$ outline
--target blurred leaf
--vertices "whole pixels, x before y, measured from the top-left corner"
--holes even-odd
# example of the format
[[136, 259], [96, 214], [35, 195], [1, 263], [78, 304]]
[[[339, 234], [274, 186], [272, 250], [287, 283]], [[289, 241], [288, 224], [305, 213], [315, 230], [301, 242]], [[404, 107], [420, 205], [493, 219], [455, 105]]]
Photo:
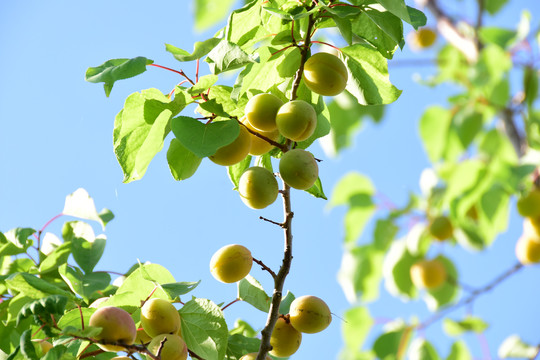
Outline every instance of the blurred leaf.
[[485, 0], [485, 4], [484, 4], [486, 11], [493, 15], [500, 11], [503, 6], [509, 1], [507, 0]]
[[228, 333], [227, 325], [223, 316], [221, 309], [215, 304], [209, 300], [205, 299], [194, 299], [187, 302], [179, 311], [181, 316], [182, 336], [190, 350], [191, 350], [201, 357], [208, 360], [219, 360], [224, 358], [227, 349]]
[[457, 298], [460, 290], [459, 285], [459, 277], [456, 269], [453, 263], [449, 258], [440, 255], [436, 257], [443, 263], [446, 270], [447, 276], [447, 280], [440, 286], [434, 289], [428, 289], [425, 294], [424, 299], [426, 302], [428, 307], [431, 311], [435, 311], [446, 305], [447, 305]]
[[508, 46], [512, 43], [516, 36], [516, 32], [512, 30], [505, 29], [496, 27], [483, 27], [479, 29], [479, 36], [482, 42], [487, 43], [494, 44], [504, 49], [508, 48]]
[[194, 42], [194, 49], [191, 54], [185, 50], [181, 49], [169, 44], [165, 44], [166, 47], [166, 51], [170, 52], [174, 57], [176, 59], [181, 62], [193, 61], [201, 58], [208, 54], [217, 44], [221, 42], [221, 39], [215, 38], [211, 38], [201, 42]]
[[247, 323], [247, 322], [240, 319], [235, 320], [234, 328], [228, 331], [230, 335], [239, 334], [243, 335], [247, 337], [255, 337], [258, 333], [258, 331], [254, 330], [252, 326]]
[[359, 298], [364, 302], [373, 301], [379, 297], [379, 287], [382, 276], [382, 268], [384, 252], [376, 249], [371, 245], [356, 246], [343, 254], [341, 265], [338, 275], [338, 281], [347, 298], [350, 303], [355, 303]]
[[402, 328], [398, 330], [392, 330], [381, 335], [376, 339], [373, 345], [373, 349], [378, 358], [387, 360], [396, 359], [401, 359], [404, 355], [409, 343], [411, 332], [410, 328]]
[[115, 81], [133, 77], [146, 71], [146, 66], [153, 63], [153, 61], [144, 57], [137, 57], [130, 59], [113, 59], [108, 61], [97, 67], [91, 67], [87, 69], [85, 77], [86, 81], [94, 83], [104, 82], [104, 89], [107, 97], [109, 96]]
[[459, 336], [466, 332], [471, 332], [482, 333], [488, 328], [488, 324], [478, 317], [471, 316], [467, 316], [464, 320], [458, 321], [453, 320], [449, 318], [445, 318], [443, 321], [443, 331], [450, 336]]
[[524, 70], [523, 77], [523, 87], [525, 94], [525, 98], [527, 106], [531, 109], [538, 95], [539, 83], [539, 75], [536, 69], [532, 67], [527, 66]]
[[240, 130], [237, 120], [214, 121], [208, 124], [205, 124], [191, 117], [179, 116], [172, 120], [171, 128], [173, 132], [182, 145], [199, 157], [202, 158], [213, 155], [218, 149], [231, 143], [237, 138]]
[[507, 337], [500, 346], [497, 353], [500, 358], [526, 358], [531, 359], [535, 358], [539, 351], [539, 347], [531, 345], [526, 343], [521, 339], [519, 335], [512, 335]]
[[171, 174], [175, 180], [184, 180], [189, 178], [194, 175], [200, 164], [202, 159], [186, 148], [182, 144], [177, 138], [172, 138], [167, 153], [167, 160]]
[[195, 3], [195, 20], [194, 18], [195, 28], [200, 31], [206, 30], [221, 21], [226, 17], [235, 1], [233, 0], [223, 0], [219, 1], [207, 0], [197, 0], [193, 3]]
[[36, 360], [40, 358], [37, 356], [35, 348], [31, 340], [32, 336], [32, 331], [29, 329], [24, 331], [21, 335], [20, 343], [20, 347], [21, 353], [25, 359], [30, 360]]
[[371, 329], [374, 324], [374, 321], [371, 316], [367, 307], [361, 306], [357, 306], [348, 309], [344, 314], [344, 320], [342, 324], [342, 331], [345, 344], [348, 349], [352, 351], [356, 351], [360, 350]]
[[250, 275], [247, 275], [246, 277], [238, 282], [238, 293], [237, 298], [250, 304], [255, 307], [255, 308], [264, 312], [268, 312], [270, 305], [271, 301], [271, 297], [267, 295], [262, 286], [259, 282]]
[[398, 240], [393, 242], [389, 250], [386, 254], [383, 265], [383, 274], [385, 281], [385, 288], [393, 295], [405, 299], [414, 298], [417, 294], [417, 289], [412, 283], [410, 275], [410, 269], [413, 264], [422, 258], [421, 256], [411, 254], [407, 248], [406, 240]]
[[472, 360], [472, 356], [466, 344], [463, 340], [459, 340], [454, 343], [451, 348], [451, 351], [449, 355], [446, 359], [447, 360]]
[[439, 360], [440, 358], [436, 350], [431, 343], [426, 340], [422, 338], [415, 338], [411, 343], [409, 347], [408, 354], [408, 360]]
[[443, 157], [446, 150], [448, 135], [452, 120], [452, 116], [449, 110], [438, 106], [432, 106], [425, 111], [420, 121], [420, 133], [424, 147], [432, 163], [439, 161]]
[[252, 57], [242, 50], [240, 46], [224, 39], [217, 45], [216, 45], [208, 55], [205, 61], [209, 64], [210, 70], [212, 74], [217, 75], [224, 72], [238, 69], [256, 61]]

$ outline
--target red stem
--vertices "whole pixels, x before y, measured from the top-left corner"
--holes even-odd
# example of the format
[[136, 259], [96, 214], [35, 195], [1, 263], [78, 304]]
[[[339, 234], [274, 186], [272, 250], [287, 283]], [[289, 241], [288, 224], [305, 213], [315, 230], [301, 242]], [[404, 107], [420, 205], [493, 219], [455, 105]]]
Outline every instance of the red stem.
[[196, 74], [195, 72], [196, 83], [198, 83], [199, 75], [199, 63], [200, 59], [197, 59], [196, 62]]

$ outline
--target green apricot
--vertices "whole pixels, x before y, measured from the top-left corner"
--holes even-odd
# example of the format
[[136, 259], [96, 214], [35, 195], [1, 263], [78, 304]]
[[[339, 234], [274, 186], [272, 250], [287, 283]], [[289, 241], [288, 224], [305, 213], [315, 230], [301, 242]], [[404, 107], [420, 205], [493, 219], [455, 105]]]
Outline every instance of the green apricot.
[[429, 226], [429, 230], [430, 234], [438, 240], [441, 241], [445, 240], [449, 238], [453, 235], [453, 227], [451, 222], [448, 217], [444, 216], [438, 216], [432, 220]]
[[285, 183], [296, 189], [303, 190], [309, 189], [315, 183], [318, 178], [318, 166], [312, 154], [307, 151], [300, 149], [293, 149], [284, 153], [279, 163], [279, 167], [280, 175]]
[[145, 302], [145, 303], [141, 309], [141, 324], [144, 330], [150, 337], [154, 337], [160, 334], [176, 334], [181, 326], [180, 321], [180, 316], [177, 310], [169, 301], [158, 298], [154, 298]]
[[245, 109], [245, 114], [250, 124], [258, 130], [265, 131], [274, 131], [276, 128], [276, 115], [279, 109], [283, 105], [283, 101], [275, 95], [268, 93], [254, 95], [247, 103]]
[[302, 141], [308, 139], [313, 133], [317, 125], [317, 115], [313, 107], [308, 103], [302, 100], [293, 100], [283, 105], [279, 110], [276, 117], [276, 124], [280, 134], [286, 138], [295, 141]]
[[247, 129], [243, 126], [239, 125], [240, 127], [239, 135], [233, 142], [218, 149], [214, 155], [209, 156], [209, 159], [218, 165], [229, 166], [233, 165], [243, 160], [248, 154], [250, 150], [251, 144], [251, 139], [250, 134]]
[[309, 89], [318, 94], [326, 96], [334, 96], [340, 94], [346, 87], [348, 79], [348, 72], [346, 67], [342, 61], [336, 56], [329, 53], [321, 52], [313, 55], [307, 60], [304, 67], [303, 78], [306, 85]]
[[[121, 308], [111, 306], [107, 306], [99, 309], [92, 314], [89, 320], [89, 325], [102, 328], [101, 332], [95, 337], [98, 340], [109, 343], [122, 343], [128, 345], [134, 344], [137, 329], [134, 322], [130, 314]], [[110, 345], [96, 344], [102, 349], [106, 351], [115, 352], [124, 350], [126, 347], [115, 345]]]
[[[188, 350], [187, 346], [185, 342], [180, 336], [173, 334], [160, 334], [152, 339], [152, 340], [148, 346], [148, 349], [152, 354], [157, 355], [158, 349], [159, 351], [161, 341], [165, 338], [167, 339], [162, 348], [161, 353], [161, 360], [186, 360], [188, 356]], [[148, 360], [152, 360], [148, 355], [147, 357]]]
[[437, 259], [427, 260], [424, 259], [417, 262], [412, 265], [410, 269], [410, 275], [412, 283], [418, 288], [435, 289], [442, 285], [446, 281], [447, 275], [446, 269], [444, 265], [441, 260]]
[[39, 343], [39, 348], [41, 352], [42, 355], [46, 355], [53, 347], [53, 345], [49, 342], [45, 340], [40, 340]]
[[303, 334], [293, 327], [290, 322], [279, 316], [276, 323], [270, 339], [270, 343], [273, 348], [270, 352], [271, 356], [282, 357], [288, 357], [294, 354], [300, 346]]
[[232, 244], [220, 248], [212, 257], [210, 263], [210, 270], [213, 276], [218, 280], [225, 283], [233, 283], [239, 281], [249, 274], [253, 263], [253, 259], [250, 250], [243, 246], [236, 244]]
[[238, 190], [242, 201], [251, 208], [256, 209], [262, 209], [273, 203], [277, 198], [279, 189], [277, 181], [272, 173], [265, 168], [257, 166], [247, 168], [241, 176], [239, 181]]
[[302, 296], [297, 298], [291, 303], [289, 312], [290, 322], [294, 328], [303, 333], [317, 333], [327, 328], [331, 322], [332, 318], [330, 310], [326, 303], [321, 299], [315, 296]]
[[[274, 148], [274, 145], [263, 139], [251, 133], [250, 132], [251, 141], [251, 145], [249, 153], [251, 155], [257, 156], [262, 155], [268, 152]], [[248, 129], [257, 133], [269, 139], [277, 142], [279, 138], [279, 132], [276, 127], [276, 129], [268, 132], [259, 130], [252, 126], [247, 119], [247, 117], [242, 117], [241, 121]]]
[[533, 189], [527, 194], [518, 199], [517, 204], [517, 209], [520, 215], [524, 217], [529, 217], [533, 218], [540, 217], [540, 189]]

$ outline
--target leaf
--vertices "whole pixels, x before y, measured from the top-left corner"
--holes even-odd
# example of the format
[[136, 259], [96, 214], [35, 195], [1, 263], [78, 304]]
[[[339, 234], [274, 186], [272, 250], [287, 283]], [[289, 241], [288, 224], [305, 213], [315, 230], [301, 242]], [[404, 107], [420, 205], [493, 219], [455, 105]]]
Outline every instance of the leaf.
[[195, 0], [195, 28], [199, 31], [205, 30], [209, 28], [222, 20], [229, 13], [230, 9], [234, 3], [234, 0], [221, 0], [217, 2], [210, 0]]
[[410, 7], [405, 4], [404, 0], [375, 0], [380, 4], [386, 8], [389, 11], [398, 17], [410, 24], [416, 29], [426, 24], [427, 19], [424, 14], [420, 11], [416, 9]]
[[172, 119], [171, 127], [174, 134], [181, 144], [197, 156], [201, 158], [207, 157], [213, 155], [219, 148], [229, 144], [237, 138], [240, 130], [237, 120], [214, 121], [208, 124], [204, 124], [193, 118], [182, 116]]
[[294, 294], [289, 291], [287, 291], [286, 296], [282, 297], [279, 308], [279, 314], [288, 314], [289, 312], [291, 303], [293, 302], [295, 298]]
[[262, 9], [261, 5], [261, 1], [250, 1], [242, 8], [233, 11], [229, 17], [227, 25], [225, 29], [226, 39], [241, 46], [244, 50], [250, 47], [258, 42], [268, 34], [266, 30], [261, 24], [261, 13]]
[[408, 360], [439, 360], [440, 358], [436, 350], [431, 343], [426, 340], [422, 338], [415, 338], [411, 343], [409, 347], [408, 356]]
[[165, 44], [166, 50], [172, 54], [174, 58], [181, 62], [193, 61], [201, 58], [208, 54], [217, 44], [221, 42], [221, 39], [215, 38], [211, 38], [201, 42], [194, 42], [194, 51], [190, 54], [186, 51], [169, 44]]
[[195, 282], [179, 282], [163, 284], [162, 283], [161, 288], [166, 292], [170, 299], [174, 300], [174, 299], [178, 298], [182, 295], [189, 293], [193, 290], [199, 285], [200, 281]]
[[101, 224], [104, 229], [105, 225], [98, 213], [93, 199], [91, 198], [86, 190], [81, 187], [74, 192], [67, 196], [65, 201], [64, 208], [62, 212], [63, 215], [71, 216], [80, 218], [88, 220], [92, 220], [96, 221]]
[[184, 147], [178, 139], [172, 138], [167, 153], [167, 160], [171, 174], [175, 180], [185, 180], [193, 176], [201, 163], [202, 159]]
[[227, 344], [227, 360], [239, 360], [243, 355], [254, 352], [257, 352], [260, 346], [260, 339], [252, 337], [247, 337], [243, 335], [239, 334], [235, 334], [229, 336]]
[[517, 35], [515, 31], [496, 27], [486, 27], [479, 28], [479, 37], [483, 43], [488, 43], [497, 45], [503, 49], [507, 49], [510, 44], [514, 41]]
[[394, 296], [407, 300], [416, 297], [417, 291], [410, 278], [410, 268], [415, 262], [421, 259], [421, 256], [411, 254], [407, 248], [406, 240], [399, 240], [393, 242], [384, 260], [383, 267], [383, 274], [385, 281], [385, 287]]
[[387, 68], [387, 63], [385, 58], [378, 52], [363, 45], [358, 44], [350, 46], [341, 49], [345, 59], [345, 63], [349, 72], [349, 78], [346, 89], [357, 98], [358, 102], [363, 105], [374, 105], [387, 104], [395, 101], [400, 96], [401, 92], [390, 83]]
[[445, 268], [447, 275], [447, 281], [437, 288], [427, 290], [424, 297], [428, 307], [431, 311], [435, 311], [447, 305], [457, 298], [460, 289], [458, 285], [459, 281], [459, 277], [456, 269], [453, 263], [449, 258], [440, 255], [436, 258], [441, 261]]
[[59, 319], [58, 323], [58, 327], [63, 330], [69, 330], [69, 328], [82, 329], [82, 323], [84, 323], [84, 327], [89, 327], [89, 320], [91, 316], [97, 309], [93, 308], [89, 308], [81, 307], [81, 309], [76, 308], [68, 311]]
[[49, 295], [62, 295], [73, 298], [72, 294], [49, 282], [27, 273], [15, 273], [8, 277], [5, 281], [8, 288], [15, 291], [28, 296], [34, 299], [37, 299], [45, 297]]
[[208, 55], [205, 61], [209, 63], [210, 71], [215, 75], [228, 71], [238, 69], [256, 61], [249, 55], [238, 45], [226, 40], [222, 40]]
[[21, 321], [31, 315], [44, 315], [49, 316], [49, 314], [63, 314], [65, 308], [68, 300], [67, 296], [59, 295], [52, 295], [31, 302], [24, 305], [20, 310], [18, 315], [16, 325], [17, 323], [17, 327]]
[[208, 360], [220, 360], [224, 358], [227, 349], [228, 333], [227, 325], [223, 316], [221, 309], [215, 304], [209, 300], [205, 299], [194, 299], [186, 303], [179, 311], [181, 316], [182, 336], [186, 343], [189, 349], [201, 357]]
[[361, 306], [357, 306], [348, 309], [344, 314], [344, 320], [342, 323], [342, 330], [345, 346], [352, 351], [357, 351], [361, 349], [374, 323], [374, 321], [371, 316], [367, 307]]
[[144, 57], [136, 57], [129, 59], [114, 59], [107, 61], [101, 65], [96, 67], [91, 67], [87, 69], [85, 77], [86, 81], [94, 83], [104, 82], [104, 89], [107, 97], [109, 96], [115, 81], [130, 78], [140, 74], [146, 71], [146, 66], [153, 63], [153, 61]]
[[449, 355], [446, 359], [447, 360], [472, 360], [472, 356], [466, 344], [463, 340], [459, 340], [452, 344], [451, 351]]
[[410, 338], [411, 332], [410, 328], [402, 328], [398, 330], [392, 330], [385, 333], [379, 336], [375, 341], [373, 345], [373, 349], [378, 359], [384, 359], [388, 357], [390, 359], [400, 359], [403, 355], [408, 346], [408, 343]]
[[452, 120], [452, 116], [449, 110], [438, 106], [432, 106], [425, 111], [420, 120], [420, 135], [422, 139], [424, 147], [431, 161], [436, 162], [442, 158], [446, 150], [448, 135]]
[[238, 282], [238, 293], [237, 298], [250, 304], [260, 311], [267, 312], [269, 311], [271, 301], [271, 297], [267, 295], [260, 283], [250, 275], [247, 275], [246, 277]]
[[364, 302], [372, 301], [378, 298], [380, 281], [382, 277], [382, 268], [384, 252], [380, 251], [369, 245], [362, 245], [347, 250], [343, 255], [340, 269], [338, 275], [338, 281], [347, 299], [350, 303], [354, 303], [360, 300]]
[[397, 17], [389, 12], [382, 12], [368, 7], [352, 22], [352, 32], [357, 36], [371, 44], [383, 56], [388, 59], [392, 59], [394, 54], [398, 47], [403, 47], [404, 42], [402, 21]]
[[188, 93], [192, 95], [196, 95], [207, 91], [213, 85], [218, 81], [218, 76], [209, 74], [211, 75], [207, 75], [200, 77], [197, 83], [187, 90]]
[[526, 343], [521, 339], [519, 335], [512, 335], [507, 337], [500, 346], [497, 353], [500, 358], [528, 358], [530, 359], [535, 358], [539, 350], [538, 346], [534, 346]]
[[443, 331], [450, 336], [459, 336], [466, 332], [472, 332], [481, 333], [485, 331], [489, 327], [487, 323], [482, 320], [481, 318], [472, 316], [467, 316], [466, 318], [460, 321], [456, 321], [446, 317], [443, 321]]
[[31, 340], [32, 336], [32, 331], [29, 329], [23, 332], [21, 336], [20, 342], [19, 344], [21, 352], [25, 359], [30, 360], [36, 360], [40, 358], [36, 355], [36, 351], [33, 344]]
[[227, 167], [228, 174], [230, 179], [234, 186], [233, 190], [237, 190], [237, 189], [239, 185], [239, 181], [242, 174], [251, 166], [252, 157], [253, 156], [249, 155], [248, 156], [238, 163], [235, 164]]
[[88, 303], [92, 295], [98, 291], [103, 290], [109, 286], [111, 279], [110, 275], [106, 273], [94, 273], [90, 272], [86, 273], [82, 273], [78, 268], [70, 267], [66, 264], [63, 264], [57, 269], [62, 278], [73, 292], [79, 295]]
[[328, 200], [325, 194], [324, 193], [322, 185], [320, 178], [317, 178], [317, 179], [314, 185], [305, 191], [317, 198], [321, 198], [325, 200]]
[[28, 228], [16, 228], [10, 230], [2, 235], [4, 244], [0, 243], [0, 256], [15, 255], [25, 253], [28, 248], [33, 245], [33, 240], [28, 238], [36, 231], [34, 229]]
[[509, 0], [485, 0], [485, 7], [486, 11], [493, 15], [500, 11], [508, 1]]

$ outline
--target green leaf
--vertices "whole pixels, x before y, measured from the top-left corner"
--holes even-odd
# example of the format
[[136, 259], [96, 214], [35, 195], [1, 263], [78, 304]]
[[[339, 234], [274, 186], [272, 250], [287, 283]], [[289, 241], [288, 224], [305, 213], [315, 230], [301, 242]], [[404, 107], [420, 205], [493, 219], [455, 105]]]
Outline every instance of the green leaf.
[[227, 25], [225, 29], [226, 39], [241, 46], [243, 49], [247, 49], [261, 40], [269, 33], [266, 30], [261, 24], [261, 13], [262, 9], [261, 5], [262, 1], [249, 1], [244, 7], [233, 11], [229, 17]]
[[237, 298], [250, 304], [255, 307], [255, 308], [264, 312], [268, 312], [270, 307], [271, 297], [267, 295], [262, 286], [257, 280], [250, 275], [247, 275], [246, 277], [238, 282], [238, 293]]
[[237, 189], [239, 185], [239, 181], [242, 174], [251, 166], [252, 156], [248, 155], [248, 156], [238, 163], [228, 167], [227, 169], [229, 177], [234, 186], [233, 190], [237, 190]]
[[345, 346], [352, 351], [357, 351], [361, 349], [374, 323], [374, 321], [371, 316], [367, 307], [361, 306], [357, 306], [348, 309], [344, 314], [344, 320], [342, 323], [342, 330]]
[[399, 90], [390, 83], [388, 73], [386, 60], [379, 52], [362, 45], [358, 44], [342, 48], [342, 52], [345, 57], [345, 63], [349, 71], [349, 80], [346, 88], [358, 101], [361, 105], [376, 105], [392, 103], [400, 96], [402, 90]]
[[228, 333], [227, 325], [223, 316], [221, 309], [215, 304], [209, 300], [205, 299], [194, 299], [186, 303], [180, 310], [182, 330], [182, 335], [189, 349], [201, 357], [208, 360], [220, 360], [224, 358], [227, 349]]
[[111, 221], [114, 219], [114, 215], [111, 210], [104, 208], [99, 212], [99, 216], [105, 225], [106, 225]]
[[449, 355], [446, 359], [447, 360], [472, 360], [472, 356], [466, 344], [463, 340], [459, 340], [452, 344], [451, 351]]
[[220, 85], [215, 85], [217, 86], [213, 86], [208, 96], [209, 101], [201, 103], [199, 109], [202, 115], [207, 116], [211, 115], [212, 110], [208, 109], [205, 113], [205, 105], [210, 102], [213, 101], [215, 105], [212, 106], [219, 106], [219, 111], [223, 113], [227, 117], [232, 116], [236, 116], [239, 120], [244, 114], [243, 110], [247, 101], [247, 100], [242, 104], [236, 104], [231, 97], [232, 87]]
[[435, 311], [446, 305], [447, 305], [457, 298], [460, 289], [458, 285], [459, 281], [457, 270], [451, 260], [441, 255], [436, 258], [441, 261], [446, 270], [448, 280], [440, 286], [434, 289], [429, 289], [425, 294], [424, 300], [426, 301], [428, 307], [431, 311]]
[[509, 0], [485, 0], [485, 4], [484, 4], [486, 11], [493, 15], [500, 11], [508, 1]]
[[403, 25], [401, 20], [397, 17], [389, 12], [383, 12], [367, 7], [362, 14], [356, 18], [352, 24], [352, 30], [355, 35], [366, 41], [377, 49], [381, 55], [388, 59], [392, 59], [395, 51], [398, 47], [403, 47], [404, 43], [403, 30]]
[[52, 295], [31, 302], [24, 305], [20, 310], [18, 315], [16, 325], [17, 323], [17, 327], [21, 321], [31, 315], [44, 315], [49, 316], [49, 314], [63, 314], [65, 308], [68, 300], [67, 296], [59, 295]]
[[218, 81], [218, 76], [209, 74], [211, 75], [207, 75], [200, 77], [197, 83], [187, 90], [188, 93], [192, 95], [196, 95], [207, 91], [213, 85]]
[[352, 36], [353, 38], [353, 34], [351, 20], [347, 18], [343, 18], [339, 16], [335, 15], [331, 15], [338, 28], [340, 32], [342, 37], [347, 43], [347, 44], [352, 45], [353, 41]]
[[143, 177], [152, 158], [162, 149], [165, 138], [170, 131], [170, 119], [187, 105], [193, 101], [189, 95], [185, 95], [180, 88], [176, 88], [174, 101], [170, 100], [157, 89], [144, 90], [140, 93], [134, 93], [127, 98], [123, 110], [116, 116], [113, 134], [114, 149], [117, 159], [121, 166], [124, 174], [124, 182], [130, 182]]
[[410, 267], [416, 262], [421, 259], [421, 256], [411, 254], [409, 251], [405, 240], [399, 240], [393, 242], [384, 260], [383, 269], [383, 274], [385, 281], [385, 287], [392, 295], [406, 299], [414, 298], [417, 294], [417, 289], [412, 283], [410, 276]]
[[408, 360], [439, 360], [440, 358], [436, 350], [431, 343], [426, 340], [422, 338], [417, 338], [412, 341], [409, 347], [408, 354]]
[[113, 59], [106, 62], [99, 66], [87, 68], [85, 80], [94, 83], [104, 82], [104, 89], [107, 97], [109, 96], [115, 81], [133, 77], [146, 71], [146, 66], [153, 63], [153, 61], [144, 57], [138, 57], [130, 59]]
[[166, 292], [170, 299], [174, 300], [174, 299], [178, 298], [182, 295], [189, 293], [193, 290], [199, 285], [200, 281], [195, 282], [179, 282], [163, 284], [162, 283], [161, 288]]
[[209, 63], [210, 71], [216, 75], [228, 71], [238, 69], [256, 61], [249, 55], [238, 45], [223, 39], [208, 55], [205, 61]]
[[532, 67], [527, 66], [524, 70], [523, 77], [523, 87], [525, 94], [525, 98], [527, 106], [531, 109], [538, 95], [539, 85], [539, 76], [536, 69]]
[[289, 312], [291, 303], [293, 302], [295, 298], [294, 294], [289, 291], [287, 291], [286, 296], [282, 297], [279, 308], [279, 314], [288, 314]]
[[519, 335], [512, 335], [507, 337], [500, 346], [497, 353], [500, 358], [526, 358], [530, 359], [535, 358], [539, 350], [538, 346], [534, 346], [526, 343], [521, 339]]
[[73, 292], [79, 295], [87, 302], [89, 302], [90, 297], [100, 290], [104, 290], [110, 284], [111, 278], [109, 274], [105, 273], [94, 273], [90, 272], [84, 273], [79, 269], [75, 267], [69, 267], [66, 263], [58, 268], [58, 271], [62, 278]]
[[5, 282], [9, 289], [28, 296], [34, 299], [37, 299], [56, 294], [63, 295], [73, 298], [72, 294], [49, 282], [27, 273], [15, 273], [8, 277]]
[[411, 333], [410, 328], [401, 328], [401, 329], [389, 331], [379, 336], [375, 341], [373, 345], [373, 349], [378, 359], [384, 359], [388, 360], [393, 359], [401, 359], [404, 355], [405, 350], [407, 349], [409, 340]]
[[481, 333], [487, 329], [489, 325], [480, 318], [472, 316], [467, 316], [466, 318], [460, 321], [456, 321], [446, 317], [443, 321], [443, 331], [450, 336], [459, 336], [466, 332], [470, 332]]
[[174, 134], [181, 144], [197, 156], [201, 158], [213, 155], [219, 148], [229, 144], [237, 138], [240, 131], [238, 121], [233, 119], [222, 121], [215, 121], [208, 124], [205, 124], [193, 118], [182, 116], [172, 119], [171, 127]]
[[93, 308], [89, 308], [81, 307], [81, 309], [76, 308], [71, 310], [67, 312], [59, 319], [58, 323], [58, 327], [63, 330], [69, 330], [69, 328], [73, 328], [80, 329], [82, 328], [82, 323], [84, 323], [84, 327], [89, 327], [89, 320], [91, 316], [97, 309]]
[[74, 192], [67, 196], [65, 201], [64, 208], [62, 212], [63, 215], [71, 216], [80, 218], [88, 220], [92, 220], [96, 221], [101, 224], [104, 229], [105, 225], [98, 213], [93, 199], [91, 198], [86, 190], [81, 187]]
[[181, 62], [193, 61], [201, 58], [208, 54], [217, 44], [221, 42], [221, 39], [215, 38], [211, 38], [201, 42], [194, 42], [194, 49], [191, 54], [185, 50], [181, 49], [169, 44], [165, 44], [166, 47], [166, 51], [170, 52], [174, 57], [176, 59]]
[[425, 149], [431, 162], [436, 162], [444, 156], [448, 140], [448, 133], [449, 133], [452, 120], [452, 115], [449, 110], [438, 106], [432, 106], [425, 111], [420, 120], [420, 134]]
[[202, 159], [184, 147], [178, 139], [172, 138], [167, 153], [167, 160], [171, 174], [175, 180], [184, 180], [189, 178], [194, 175], [200, 164]]
[[72, 240], [72, 250], [73, 256], [75, 260], [85, 273], [91, 273], [103, 254], [105, 247], [106, 243], [106, 239], [103, 234], [93, 239], [86, 239], [79, 237], [74, 237]]
[[229, 335], [239, 334], [243, 335], [247, 337], [255, 337], [258, 333], [258, 331], [254, 330], [252, 326], [247, 323], [247, 322], [240, 319], [237, 319], [234, 324], [234, 328], [229, 331]]
[[406, 5], [404, 0], [375, 0], [384, 7], [390, 12], [410, 24], [416, 29], [426, 24], [427, 20], [426, 16], [420, 11], [416, 9], [410, 7]]
[[362, 245], [350, 249], [343, 254], [341, 265], [338, 275], [338, 281], [347, 299], [350, 303], [354, 303], [360, 300], [364, 302], [372, 301], [378, 298], [380, 281], [382, 277], [382, 268], [384, 252], [380, 251], [369, 245]]
[[34, 229], [28, 228], [16, 228], [10, 230], [4, 234], [6, 240], [18, 248], [25, 250], [33, 244], [32, 240], [27, 239], [36, 232]]
[[517, 35], [515, 31], [496, 27], [483, 27], [479, 29], [479, 37], [483, 43], [495, 44], [503, 49], [507, 49], [510, 44], [514, 41]]
[[247, 337], [243, 335], [239, 334], [235, 334], [229, 336], [227, 344], [227, 360], [238, 360], [244, 355], [248, 353], [257, 352], [260, 346], [260, 339], [252, 337]]
[[328, 200], [324, 192], [320, 178], [317, 178], [317, 179], [314, 185], [305, 191], [317, 198], [321, 198], [325, 200]]
[[30, 360], [36, 360], [40, 358], [37, 356], [35, 348], [31, 340], [32, 336], [32, 331], [29, 329], [23, 332], [21, 336], [20, 343], [20, 347], [21, 353], [24, 357], [25, 359]]
[[195, 28], [200, 31], [205, 30], [211, 27], [219, 22], [229, 13], [230, 9], [234, 3], [234, 0], [223, 0], [219, 1], [205, 0], [195, 0]]

